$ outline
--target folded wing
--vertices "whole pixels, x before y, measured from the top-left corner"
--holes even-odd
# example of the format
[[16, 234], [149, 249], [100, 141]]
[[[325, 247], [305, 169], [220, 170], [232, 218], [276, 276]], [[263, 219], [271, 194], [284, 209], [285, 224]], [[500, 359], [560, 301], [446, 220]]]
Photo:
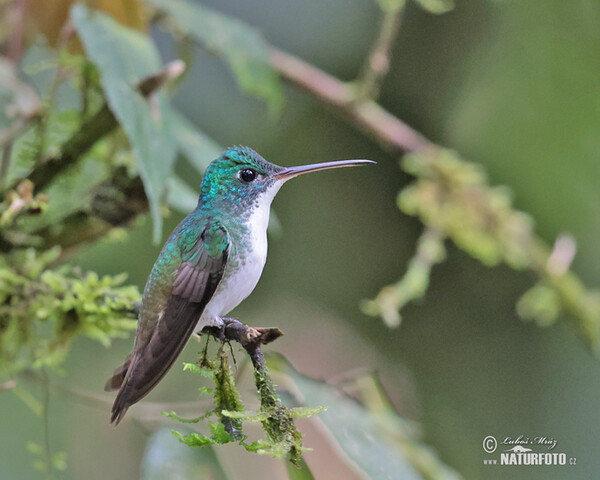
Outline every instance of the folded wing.
[[191, 335], [205, 307], [212, 297], [223, 275], [229, 249], [229, 237], [224, 227], [218, 223], [212, 222], [206, 225], [198, 239], [189, 249], [185, 249], [181, 252], [183, 260], [176, 274], [169, 299], [164, 310], [160, 313], [157, 325], [143, 345], [136, 345], [135, 349], [122, 366], [118, 368], [106, 385], [107, 389], [119, 389], [112, 411], [111, 422], [118, 424], [129, 407], [145, 396], [165, 375], [181, 352]]

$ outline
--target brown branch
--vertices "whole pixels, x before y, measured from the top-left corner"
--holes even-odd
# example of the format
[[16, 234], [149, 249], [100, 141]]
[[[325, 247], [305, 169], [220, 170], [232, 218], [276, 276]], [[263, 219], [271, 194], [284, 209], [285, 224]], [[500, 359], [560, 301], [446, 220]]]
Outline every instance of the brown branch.
[[279, 328], [273, 327], [252, 327], [242, 323], [238, 320], [233, 318], [223, 318], [224, 325], [222, 328], [213, 326], [204, 327], [201, 333], [207, 333], [218, 339], [224, 341], [236, 341], [248, 352], [251, 358], [253, 358], [253, 352], [257, 349], [259, 349], [261, 345], [270, 343], [284, 334]]
[[[441, 148], [416, 131], [372, 100], [354, 101], [352, 87], [306, 62], [294, 56], [272, 47], [271, 54], [271, 64], [286, 81], [310, 93], [318, 100], [335, 109], [392, 153], [419, 153], [422, 161], [427, 161], [428, 153]], [[530, 268], [539, 278], [548, 282], [557, 294], [566, 313], [573, 317], [576, 326], [595, 353], [600, 352], [600, 327], [598, 303], [577, 277], [568, 270], [558, 277], [548, 270], [548, 261], [552, 251], [544, 240], [534, 235], [529, 248], [532, 263]]]
[[345, 83], [297, 57], [272, 47], [270, 59], [272, 65], [286, 81], [312, 94], [319, 100], [333, 107], [374, 138], [385, 148], [393, 153], [420, 152], [437, 147], [415, 130], [387, 111], [373, 100], [357, 101], [352, 87]]
[[266, 433], [269, 442], [286, 445], [289, 461], [297, 467], [303, 462], [302, 455], [302, 435], [296, 428], [292, 412], [284, 406], [276, 391], [276, 387], [270, 376], [262, 350], [262, 345], [272, 342], [284, 334], [277, 328], [250, 327], [232, 318], [223, 318], [224, 325], [221, 329], [217, 327], [204, 327], [203, 332], [208, 333], [222, 340], [239, 342], [249, 355], [253, 364], [255, 382], [261, 405], [260, 411], [266, 414], [266, 418], [262, 422], [263, 428]]
[[275, 387], [269, 376], [266, 364], [262, 350], [262, 345], [270, 343], [284, 334], [279, 328], [273, 327], [252, 327], [242, 323], [236, 319], [232, 318], [223, 318], [224, 326], [221, 328], [212, 326], [203, 328], [202, 333], [207, 333], [222, 341], [236, 341], [245, 349], [251, 360], [255, 370], [255, 378], [257, 387], [261, 401], [261, 408], [266, 409], [277, 408], [282, 406], [276, 393]]

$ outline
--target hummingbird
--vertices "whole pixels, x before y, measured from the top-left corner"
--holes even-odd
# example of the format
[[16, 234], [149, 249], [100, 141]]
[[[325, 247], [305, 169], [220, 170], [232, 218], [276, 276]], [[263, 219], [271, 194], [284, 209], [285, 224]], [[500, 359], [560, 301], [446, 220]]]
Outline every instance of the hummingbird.
[[118, 392], [112, 408], [111, 423], [119, 424], [128, 409], [151, 391], [169, 370], [196, 329], [200, 331], [206, 326], [223, 327], [222, 318], [242, 302], [253, 291], [259, 280], [267, 258], [267, 229], [272, 201], [282, 185], [292, 178], [310, 172], [375, 163], [369, 160], [344, 160], [285, 168], [271, 163], [249, 147], [236, 146], [227, 149], [209, 165], [201, 182], [199, 199], [196, 207], [174, 230], [164, 245], [150, 273], [142, 297], [133, 349], [122, 365], [118, 367], [106, 384], [105, 390]]

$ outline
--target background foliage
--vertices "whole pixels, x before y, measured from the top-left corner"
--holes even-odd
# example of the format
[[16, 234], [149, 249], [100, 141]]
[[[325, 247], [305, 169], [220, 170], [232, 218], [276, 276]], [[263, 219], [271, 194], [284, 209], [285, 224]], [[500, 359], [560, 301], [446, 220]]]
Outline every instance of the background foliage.
[[[191, 419], [211, 407], [197, 398], [197, 382], [176, 369], [116, 432], [107, 423], [109, 400], [98, 393], [104, 380], [129, 349], [131, 340], [111, 342], [133, 326], [131, 311], [160, 245], [156, 244], [193, 207], [202, 170], [224, 144], [248, 144], [275, 163], [289, 165], [351, 157], [377, 160], [377, 168], [315, 176], [287, 185], [276, 200], [269, 259], [261, 284], [235, 315], [249, 324], [278, 325], [287, 335], [269, 348], [282, 352], [306, 378], [280, 358], [271, 359], [289, 405], [329, 406], [317, 419], [299, 421], [306, 445], [316, 449], [305, 457], [316, 478], [386, 478], [386, 468], [410, 478], [454, 476], [446, 464], [466, 478], [503, 478], [503, 472], [482, 464], [482, 437], [551, 435], [559, 442], [557, 448], [579, 459], [561, 478], [591, 478], [600, 466], [592, 447], [597, 441], [599, 295], [583, 285], [597, 286], [600, 266], [596, 252], [600, 232], [598, 74], [600, 8], [596, 2], [424, 1], [232, 2], [148, 1], [90, 1], [88, 7], [64, 0], [51, 8], [39, 2], [3, 2], [0, 32], [5, 54], [0, 63], [0, 186], [5, 195], [0, 208], [0, 343], [3, 380], [0, 401], [7, 433], [0, 436], [2, 477], [36, 478], [32, 464], [60, 478], [168, 478], [184, 478], [209, 472], [217, 479], [268, 471], [271, 478], [283, 478], [287, 467], [280, 460], [249, 455], [230, 445], [201, 451], [185, 448], [160, 428], [177, 425], [155, 412], [173, 409]], [[244, 399], [255, 402], [246, 368], [241, 365], [237, 374]], [[514, 478], [547, 478], [547, 468], [514, 470]], [[358, 367], [377, 370], [386, 394], [374, 376], [347, 373]], [[194, 361], [199, 347], [192, 341], [181, 360]], [[331, 385], [354, 395], [358, 403], [340, 395]], [[342, 435], [355, 426], [370, 435]], [[108, 15], [90, 14], [89, 7], [103, 9]]]

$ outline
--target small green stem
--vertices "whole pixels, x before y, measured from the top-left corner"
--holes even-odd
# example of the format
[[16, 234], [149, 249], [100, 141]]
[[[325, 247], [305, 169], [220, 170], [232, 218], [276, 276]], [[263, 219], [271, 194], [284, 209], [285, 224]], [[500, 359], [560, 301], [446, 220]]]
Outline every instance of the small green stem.
[[356, 82], [358, 87], [357, 92], [357, 101], [368, 100], [374, 100], [378, 97], [383, 81], [389, 70], [391, 50], [400, 28], [405, 2], [399, 2], [399, 4], [393, 8], [384, 11], [381, 27], [370, 53], [365, 62], [360, 76]]
[[50, 445], [49, 424], [49, 410], [50, 394], [49, 379], [46, 371], [42, 370], [44, 381], [44, 396], [42, 414], [44, 437], [44, 453], [46, 464], [46, 475], [48, 480], [54, 479], [54, 473], [51, 449]]

